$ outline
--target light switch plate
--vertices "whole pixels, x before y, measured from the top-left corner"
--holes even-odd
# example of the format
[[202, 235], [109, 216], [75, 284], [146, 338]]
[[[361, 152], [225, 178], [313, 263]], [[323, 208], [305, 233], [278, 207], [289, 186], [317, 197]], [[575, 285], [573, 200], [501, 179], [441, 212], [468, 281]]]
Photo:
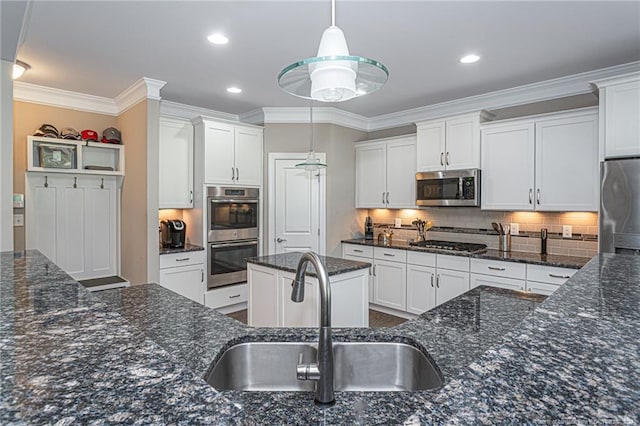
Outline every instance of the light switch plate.
[[519, 235], [519, 223], [510, 223], [510, 234], [513, 235]]
[[13, 217], [13, 226], [24, 226], [24, 214], [14, 214]]
[[572, 238], [572, 226], [570, 225], [563, 225], [562, 236], [564, 238]]

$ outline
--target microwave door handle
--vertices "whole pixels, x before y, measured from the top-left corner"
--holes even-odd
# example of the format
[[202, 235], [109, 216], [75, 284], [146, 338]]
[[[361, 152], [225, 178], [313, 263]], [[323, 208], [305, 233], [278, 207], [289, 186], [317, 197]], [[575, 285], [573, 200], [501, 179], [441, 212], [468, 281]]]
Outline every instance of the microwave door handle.
[[234, 247], [252, 245], [257, 245], [258, 243], [257, 239], [252, 241], [243, 241], [231, 243], [222, 243], [210, 244], [210, 247], [213, 248]]

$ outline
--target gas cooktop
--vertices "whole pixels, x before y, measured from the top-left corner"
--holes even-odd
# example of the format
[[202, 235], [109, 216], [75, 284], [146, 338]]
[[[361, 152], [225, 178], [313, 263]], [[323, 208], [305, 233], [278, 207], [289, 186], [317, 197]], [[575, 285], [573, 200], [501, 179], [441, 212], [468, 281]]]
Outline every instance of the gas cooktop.
[[454, 251], [458, 252], [475, 253], [483, 251], [487, 249], [487, 246], [484, 244], [466, 243], [446, 241], [432, 240], [426, 240], [424, 241], [411, 242], [410, 245], [414, 246], [437, 249]]

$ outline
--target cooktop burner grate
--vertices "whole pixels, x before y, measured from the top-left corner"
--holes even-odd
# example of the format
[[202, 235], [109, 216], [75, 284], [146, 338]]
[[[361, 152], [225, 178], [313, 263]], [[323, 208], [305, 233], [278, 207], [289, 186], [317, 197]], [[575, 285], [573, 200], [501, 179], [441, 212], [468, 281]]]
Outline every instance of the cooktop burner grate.
[[424, 240], [426, 241], [411, 242], [409, 245], [414, 246], [437, 249], [454, 251], [459, 252], [463, 252], [474, 253], [486, 250], [487, 246], [484, 244], [467, 243], [446, 241], [432, 240]]

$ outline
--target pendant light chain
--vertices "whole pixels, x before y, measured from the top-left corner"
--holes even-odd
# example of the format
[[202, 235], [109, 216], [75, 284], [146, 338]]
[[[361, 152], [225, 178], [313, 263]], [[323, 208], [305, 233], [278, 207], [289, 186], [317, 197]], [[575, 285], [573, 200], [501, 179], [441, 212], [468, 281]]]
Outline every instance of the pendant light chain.
[[311, 132], [310, 139], [310, 151], [313, 152], [314, 150], [314, 141], [313, 122], [313, 102], [311, 102], [310, 105], [310, 134]]

